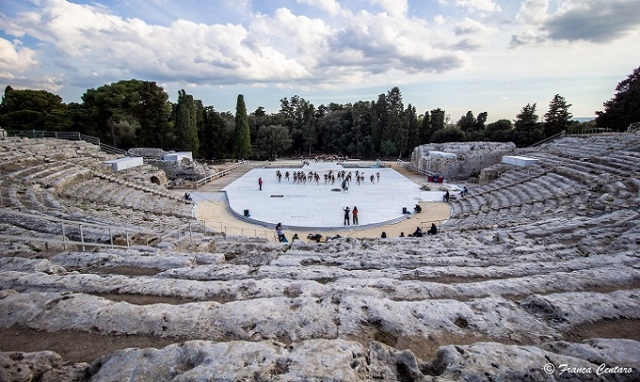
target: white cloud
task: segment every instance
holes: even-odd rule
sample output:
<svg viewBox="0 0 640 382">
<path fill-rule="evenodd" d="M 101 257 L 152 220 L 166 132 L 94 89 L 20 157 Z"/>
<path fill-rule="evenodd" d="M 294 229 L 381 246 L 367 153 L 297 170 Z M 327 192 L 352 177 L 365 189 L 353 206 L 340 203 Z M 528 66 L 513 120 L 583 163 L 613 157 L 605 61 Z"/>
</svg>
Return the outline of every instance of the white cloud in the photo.
<svg viewBox="0 0 640 382">
<path fill-rule="evenodd" d="M 407 14 L 408 6 L 408 0 L 368 0 L 371 2 L 380 5 L 390 16 L 399 17 L 403 16 Z"/>
<path fill-rule="evenodd" d="M 501 8 L 497 1 L 493 0 L 438 0 L 440 4 L 453 5 L 471 10 L 475 10 L 485 12 L 500 12 Z"/>
<path fill-rule="evenodd" d="M 488 27 L 481 23 L 477 21 L 467 17 L 463 21 L 456 24 L 454 31 L 455 31 L 456 35 L 473 34 L 484 34 L 493 33 L 497 32 L 497 29 Z"/>
<path fill-rule="evenodd" d="M 516 20 L 524 24 L 533 25 L 537 26 L 542 24 L 548 18 L 548 14 L 549 0 L 527 0 L 522 3 L 520 10 L 516 16 Z"/>
<path fill-rule="evenodd" d="M 91 72 L 108 73 L 117 77 L 129 77 L 143 72 L 153 77 L 222 82 L 233 80 L 255 81 L 260 80 L 280 80 L 305 77 L 306 69 L 294 59 L 290 59 L 268 45 L 256 44 L 243 25 L 221 24 L 207 25 L 179 19 L 168 26 L 150 25 L 139 19 L 126 19 L 106 13 L 93 6 L 74 4 L 58 0 L 43 0 L 44 7 L 36 11 L 21 14 L 5 28 L 9 33 L 25 33 L 49 44 L 65 59 L 72 58 L 75 67 L 86 74 Z M 287 23 L 286 15 L 279 15 L 281 22 Z"/>
<path fill-rule="evenodd" d="M 9 71 L 13 71 L 21 73 L 33 68 L 38 65 L 38 61 L 37 52 L 21 45 L 19 42 L 13 43 L 5 39 L 0 37 L 0 72 L 5 72 L 8 76 Z"/>
<path fill-rule="evenodd" d="M 340 4 L 335 0 L 295 0 L 299 3 L 317 7 L 324 10 L 332 16 L 343 15 L 348 14 L 348 11 L 342 8 Z"/>
<path fill-rule="evenodd" d="M 246 84 L 269 83 L 327 84 L 361 83 L 372 76 L 391 72 L 418 73 L 444 72 L 465 66 L 466 58 L 460 49 L 481 47 L 485 42 L 469 39 L 459 42 L 429 29 L 427 21 L 406 17 L 407 1 L 374 0 L 387 11 L 374 14 L 364 11 L 354 15 L 347 11 L 339 12 L 337 26 L 328 25 L 323 19 L 293 14 L 288 8 L 279 8 L 271 15 L 252 15 L 245 24 L 207 24 L 178 19 L 167 25 L 154 25 L 137 18 L 126 19 L 97 6 L 75 4 L 60 0 L 41 0 L 41 7 L 19 14 L 4 24 L 7 33 L 18 35 L 27 34 L 45 43 L 42 49 L 55 52 L 50 56 L 51 64 L 65 71 L 71 83 L 84 84 L 95 82 L 95 78 L 152 78 L 158 81 L 176 81 L 186 83 L 221 84 L 242 83 Z M 343 9 L 334 0 L 297 0 L 337 12 Z M 488 31 L 480 24 L 467 19 L 461 27 L 468 31 Z M 24 58 L 35 57 L 36 51 L 23 50 Z M 7 65 L 6 72 L 16 71 L 15 66 Z M 3 57 L 18 54 L 15 48 Z M 30 62 L 23 58 L 20 63 Z"/>
<path fill-rule="evenodd" d="M 444 16 L 442 15 L 436 15 L 433 20 L 436 25 L 440 25 L 440 26 L 445 24 L 446 22 L 446 20 Z"/>
<path fill-rule="evenodd" d="M 359 65 L 375 74 L 395 69 L 407 71 L 411 73 L 424 72 L 442 72 L 458 68 L 464 65 L 466 59 L 460 54 L 444 47 L 453 43 L 447 37 L 428 29 L 425 21 L 413 19 L 405 19 L 399 23 L 397 19 L 384 13 L 378 14 L 372 14 L 362 11 L 353 17 L 352 23 L 334 36 L 332 51 L 333 56 L 327 57 L 326 64 L 331 65 L 340 64 Z"/>
</svg>

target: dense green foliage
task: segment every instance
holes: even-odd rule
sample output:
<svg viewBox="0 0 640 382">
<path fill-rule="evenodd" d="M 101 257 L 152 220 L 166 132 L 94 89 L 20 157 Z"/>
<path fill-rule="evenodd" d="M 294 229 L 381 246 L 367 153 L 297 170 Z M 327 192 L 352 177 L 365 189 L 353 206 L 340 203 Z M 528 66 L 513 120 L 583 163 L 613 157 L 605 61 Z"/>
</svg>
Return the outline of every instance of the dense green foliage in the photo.
<svg viewBox="0 0 640 382">
<path fill-rule="evenodd" d="M 124 80 L 108 85 L 104 85 L 96 89 L 88 89 L 82 96 L 85 119 L 85 124 L 78 127 L 80 132 L 96 136 L 113 146 L 126 148 L 135 146 L 150 147 L 168 147 L 173 144 L 174 136 L 168 124 L 171 109 L 171 105 L 168 101 L 168 96 L 164 90 L 153 82 L 134 80 Z"/>
<path fill-rule="evenodd" d="M 361 158 L 376 158 L 382 156 L 407 157 L 416 146 L 432 142 L 495 141 L 513 141 L 519 146 L 527 146 L 563 130 L 576 131 L 594 127 L 595 122 L 580 124 L 571 120 L 570 105 L 557 93 L 552 100 L 543 121 L 539 121 L 535 103 L 525 105 L 513 121 L 504 119 L 489 123 L 486 110 L 476 115 L 470 110 L 453 123 L 444 109 L 438 107 L 421 113 L 411 103 L 405 107 L 400 89 L 396 87 L 370 101 L 341 104 L 333 103 L 316 106 L 298 95 L 280 100 L 280 111 L 268 115 L 262 106 L 248 115 L 243 95 L 238 95 L 235 114 L 216 111 L 214 106 L 206 106 L 183 90 L 179 91 L 177 103 L 172 104 L 167 93 L 154 82 L 131 79 L 89 89 L 82 95 L 82 102 L 65 104 L 59 96 L 43 90 L 16 90 L 7 86 L 0 106 L 0 127 L 11 130 L 40 130 L 75 131 L 99 137 L 103 142 L 118 147 L 157 147 L 167 150 L 190 150 L 199 158 L 242 158 L 273 159 L 281 155 L 294 156 L 324 154 L 335 154 Z M 604 103 L 605 111 L 598 112 L 597 125 L 623 131 L 631 122 L 640 122 L 640 67 L 618 85 L 615 97 Z"/>
<path fill-rule="evenodd" d="M 294 141 L 290 137 L 289 131 L 286 127 L 279 125 L 270 125 L 268 126 L 264 126 L 259 130 L 257 142 L 259 149 L 266 153 L 267 160 L 275 160 L 279 153 L 286 151 Z"/>
<path fill-rule="evenodd" d="M 40 130 L 44 129 L 53 130 L 64 130 L 64 126 L 66 105 L 62 102 L 62 98 L 49 92 L 42 90 L 15 90 L 7 85 L 0 109 L 0 126 L 21 126 L 22 129 L 29 130 Z"/>
<path fill-rule="evenodd" d="M 597 115 L 596 122 L 598 126 L 603 127 L 610 128 L 616 131 L 624 131 L 632 123 L 640 122 L 640 67 L 638 67 L 624 80 L 619 83 L 616 88 L 617 92 L 611 100 L 606 101 L 603 105 L 605 110 L 596 112 Z"/>
</svg>

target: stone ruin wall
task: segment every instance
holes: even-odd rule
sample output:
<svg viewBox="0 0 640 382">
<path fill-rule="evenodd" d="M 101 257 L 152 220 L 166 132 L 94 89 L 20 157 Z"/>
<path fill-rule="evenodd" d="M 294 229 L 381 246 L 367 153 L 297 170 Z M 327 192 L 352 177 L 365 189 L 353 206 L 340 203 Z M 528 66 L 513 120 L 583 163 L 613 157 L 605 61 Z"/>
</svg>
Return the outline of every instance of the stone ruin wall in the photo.
<svg viewBox="0 0 640 382">
<path fill-rule="evenodd" d="M 137 183 L 144 184 L 148 184 L 167 185 L 169 182 L 167 175 L 163 170 L 151 165 L 147 164 L 140 166 L 121 171 L 125 180 Z"/>
<path fill-rule="evenodd" d="M 483 168 L 479 176 L 478 181 L 479 184 L 487 184 L 499 178 L 501 173 L 503 173 L 507 171 L 511 168 L 510 165 L 500 163 Z"/>
<path fill-rule="evenodd" d="M 129 153 L 136 156 L 142 156 L 147 158 L 162 159 L 164 155 L 171 153 L 163 150 L 159 148 L 132 148 L 128 150 L 128 154 Z"/>
<path fill-rule="evenodd" d="M 449 142 L 447 143 L 433 143 L 416 147 L 411 156 L 411 163 L 419 169 L 429 172 L 441 174 L 447 179 L 457 179 L 464 180 L 480 173 L 482 168 L 500 163 L 503 155 L 512 155 L 515 151 L 516 145 L 511 142 L 506 143 L 498 142 L 467 142 L 461 143 Z M 455 157 L 435 154 L 430 155 L 430 151 L 437 151 L 447 153 L 455 154 Z"/>
<path fill-rule="evenodd" d="M 172 162 L 160 160 L 148 160 L 148 163 L 164 171 L 169 179 L 173 181 L 179 180 L 192 181 L 198 180 L 204 178 L 207 174 L 207 169 L 202 165 L 186 158 L 176 162 Z"/>
<path fill-rule="evenodd" d="M 135 155 L 143 156 L 147 158 L 146 162 L 151 165 L 163 170 L 169 180 L 181 182 L 184 181 L 195 181 L 203 178 L 217 171 L 215 169 L 185 158 L 178 162 L 164 161 L 163 156 L 172 152 L 163 150 L 156 148 L 133 148 L 128 151 Z"/>
</svg>

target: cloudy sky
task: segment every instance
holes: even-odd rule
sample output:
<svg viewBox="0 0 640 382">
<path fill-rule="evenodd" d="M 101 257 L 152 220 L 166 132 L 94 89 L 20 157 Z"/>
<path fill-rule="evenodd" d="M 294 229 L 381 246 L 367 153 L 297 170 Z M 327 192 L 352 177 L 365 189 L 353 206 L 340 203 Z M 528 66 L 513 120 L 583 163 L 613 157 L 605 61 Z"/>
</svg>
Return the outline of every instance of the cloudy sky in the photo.
<svg viewBox="0 0 640 382">
<path fill-rule="evenodd" d="M 373 100 L 396 85 L 400 88 L 405 103 L 415 105 L 419 114 L 440 106 L 455 122 L 470 109 L 476 115 L 487 110 L 490 122 L 502 118 L 513 119 L 526 103 L 536 103 L 542 117 L 555 93 L 565 97 L 575 117 L 590 117 L 614 94 L 616 85 L 640 65 L 640 7 L 637 0 L 201 0 L 0 0 L 0 87 L 45 89 L 62 96 L 65 102 L 78 102 L 86 89 L 130 78 L 158 82 L 175 102 L 180 88 L 220 111 L 235 111 L 236 94 L 243 93 L 250 112 L 263 105 L 269 113 L 279 111 L 279 99 L 297 94 L 316 105 Z"/>
</svg>

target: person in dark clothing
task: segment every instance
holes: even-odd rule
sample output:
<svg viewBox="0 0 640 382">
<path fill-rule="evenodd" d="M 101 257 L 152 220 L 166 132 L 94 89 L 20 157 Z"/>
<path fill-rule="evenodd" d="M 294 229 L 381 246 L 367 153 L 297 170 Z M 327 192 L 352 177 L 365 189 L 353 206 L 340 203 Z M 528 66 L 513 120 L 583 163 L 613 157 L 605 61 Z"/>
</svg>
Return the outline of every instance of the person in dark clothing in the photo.
<svg viewBox="0 0 640 382">
<path fill-rule="evenodd" d="M 354 206 L 353 210 L 352 211 L 352 218 L 354 225 L 358 225 L 358 211 L 357 206 Z"/>
<path fill-rule="evenodd" d="M 423 237 L 423 232 L 420 227 L 417 227 L 413 234 L 412 233 L 412 237 Z"/>
<path fill-rule="evenodd" d="M 437 228 L 435 224 L 436 223 L 432 223 L 432 225 L 429 231 L 428 232 L 429 235 L 433 235 L 437 234 Z"/>
<path fill-rule="evenodd" d="M 350 225 L 350 211 L 349 207 L 346 207 L 343 209 L 344 213 L 344 225 Z"/>
<path fill-rule="evenodd" d="M 445 194 L 443 196 L 443 201 L 447 202 L 448 203 L 450 198 L 450 194 L 448 190 L 447 190 Z"/>
<path fill-rule="evenodd" d="M 416 204 L 414 208 L 415 213 L 420 213 L 422 211 L 422 207 L 418 204 Z"/>
<path fill-rule="evenodd" d="M 381 238 L 387 238 L 387 236 L 386 232 L 383 231 L 381 235 Z"/>
<path fill-rule="evenodd" d="M 262 191 L 262 186 L 263 182 L 261 176 L 258 181 L 259 186 L 259 190 Z"/>
</svg>

